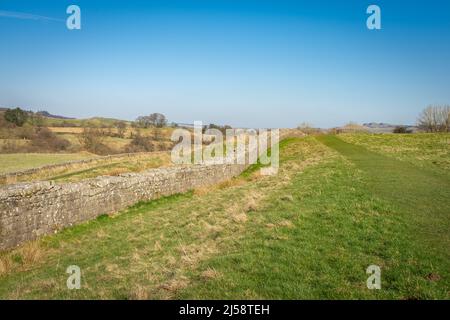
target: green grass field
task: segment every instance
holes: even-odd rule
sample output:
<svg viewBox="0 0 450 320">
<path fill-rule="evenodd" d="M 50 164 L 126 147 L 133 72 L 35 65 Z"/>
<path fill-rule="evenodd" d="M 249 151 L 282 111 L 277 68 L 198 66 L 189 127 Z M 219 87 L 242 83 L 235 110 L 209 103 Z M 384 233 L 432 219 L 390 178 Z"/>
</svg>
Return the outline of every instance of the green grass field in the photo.
<svg viewBox="0 0 450 320">
<path fill-rule="evenodd" d="M 367 149 L 373 151 L 404 161 L 423 167 L 439 169 L 446 171 L 450 170 L 450 134 L 446 133 L 431 133 L 409 134 L 342 134 L 338 136 L 343 140 L 350 143 L 362 146 Z"/>
<path fill-rule="evenodd" d="M 0 154 L 0 174 L 12 172 L 44 166 L 45 165 L 58 164 L 70 161 L 86 159 L 95 157 L 96 156 L 88 153 L 55 154 L 53 153 L 17 153 L 13 154 Z"/>
<path fill-rule="evenodd" d="M 46 180 L 52 180 L 58 182 L 74 182 L 89 178 L 94 178 L 100 176 L 112 176 L 124 173 L 134 172 L 138 172 L 153 168 L 171 166 L 170 152 L 155 152 L 153 153 L 137 153 L 127 157 L 108 158 L 91 155 L 87 153 L 73 154 L 8 154 L 0 155 L 0 159 L 5 159 L 4 168 L 5 172 L 13 172 L 18 170 L 34 168 L 51 164 L 61 164 L 61 166 L 47 168 L 43 167 L 38 171 L 12 179 L 4 183 L 8 184 L 27 181 Z M 74 160 L 89 159 L 92 158 L 96 161 L 84 163 L 66 163 Z"/>
<path fill-rule="evenodd" d="M 286 139 L 280 145 L 281 169 L 276 176 L 259 176 L 255 166 L 233 181 L 200 192 L 196 191 L 139 204 L 109 217 L 105 216 L 7 252 L 0 253 L 0 298 L 58 298 L 143 299 L 166 298 L 213 299 L 348 299 L 450 299 L 450 218 L 450 177 L 445 166 L 446 161 L 434 164 L 436 168 L 419 165 L 418 153 L 410 153 L 408 161 L 398 159 L 384 152 L 375 152 L 332 136 Z M 67 290 L 65 269 L 70 265 L 78 265 L 82 272 L 82 290 Z M 368 290 L 366 268 L 374 264 L 381 267 L 382 290 Z"/>
<path fill-rule="evenodd" d="M 99 162 L 95 164 L 87 166 L 83 169 L 77 168 L 68 169 L 58 173 L 54 173 L 45 178 L 59 182 L 73 182 L 95 177 L 109 175 L 116 175 L 124 173 L 136 172 L 140 172 L 148 169 L 162 167 L 166 167 L 171 165 L 170 154 L 161 152 L 162 153 L 147 154 L 141 155 L 137 154 L 133 157 L 122 159 L 118 159 L 110 161 Z"/>
</svg>

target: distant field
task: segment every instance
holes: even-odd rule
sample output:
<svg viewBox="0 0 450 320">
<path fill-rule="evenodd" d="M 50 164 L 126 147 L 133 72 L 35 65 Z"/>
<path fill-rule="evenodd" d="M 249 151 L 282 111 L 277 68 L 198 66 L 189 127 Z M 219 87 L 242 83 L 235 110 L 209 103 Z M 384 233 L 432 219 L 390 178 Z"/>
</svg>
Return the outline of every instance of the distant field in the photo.
<svg viewBox="0 0 450 320">
<path fill-rule="evenodd" d="M 123 138 L 108 136 L 103 137 L 103 143 L 113 150 L 120 153 L 125 152 L 125 148 L 132 140 L 131 138 L 132 134 L 136 134 L 137 130 L 130 127 L 125 131 L 125 135 Z M 166 127 L 164 128 L 157 128 L 159 136 L 158 140 L 153 140 L 154 134 L 154 128 L 139 129 L 141 135 L 148 137 L 154 141 L 158 146 L 165 145 L 165 150 L 170 149 L 172 144 L 171 139 L 172 132 L 176 129 L 172 128 Z M 49 129 L 55 133 L 60 137 L 67 140 L 71 143 L 72 148 L 81 148 L 79 139 L 79 135 L 83 132 L 83 128 L 77 127 L 50 127 Z M 117 130 L 113 128 L 109 130 L 113 133 L 117 133 Z M 156 151 L 161 150 L 157 147 Z"/>
<path fill-rule="evenodd" d="M 391 157 L 418 165 L 422 167 L 437 168 L 446 170 L 450 170 L 450 133 L 431 133 L 409 134 L 367 134 L 362 133 L 358 134 L 340 134 L 339 137 L 343 140 L 347 142 L 365 147 L 369 150 L 381 153 Z"/>
<path fill-rule="evenodd" d="M 127 153 L 127 147 L 132 141 L 133 136 L 137 134 L 138 130 L 134 128 L 128 127 L 125 132 L 123 137 L 117 137 L 117 129 L 113 128 L 105 128 L 101 129 L 104 133 L 101 139 L 101 143 L 107 146 L 112 154 L 119 153 Z M 142 136 L 146 137 L 151 140 L 154 145 L 154 151 L 170 150 L 173 144 L 171 140 L 171 135 L 175 129 L 170 127 L 166 127 L 164 128 L 148 128 L 140 129 L 139 132 Z M 78 153 L 85 148 L 80 141 L 80 136 L 83 132 L 84 128 L 78 127 L 49 127 L 49 129 L 59 137 L 68 141 L 71 145 L 64 151 L 67 153 Z M 3 137 L 0 141 L 0 150 L 8 150 L 7 152 L 11 152 L 10 150 L 15 150 L 15 152 L 24 153 L 31 150 L 29 150 L 24 147 L 29 146 L 32 141 L 28 139 L 7 138 Z M 35 152 L 41 150 L 32 150 Z M 157 133 L 155 137 L 155 129 Z M 23 146 L 23 150 L 19 148 Z"/>
<path fill-rule="evenodd" d="M 37 172 L 25 176 L 21 176 L 15 179 L 10 179 L 7 183 L 41 180 L 52 180 L 60 182 L 72 182 L 104 175 L 116 175 L 129 172 L 137 172 L 152 168 L 167 166 L 171 165 L 169 152 L 156 152 L 152 153 L 138 153 L 125 157 L 120 156 L 106 157 L 100 157 L 86 154 L 10 154 L 0 155 L 0 159 L 6 159 L 3 173 L 12 172 L 25 169 L 29 169 L 54 164 L 61 164 L 61 166 L 47 168 L 43 168 Z M 74 160 L 81 160 L 84 159 L 95 159 L 95 161 L 84 163 L 65 163 Z"/>
<path fill-rule="evenodd" d="M 79 127 L 49 127 L 50 130 L 55 133 L 66 134 L 78 134 L 83 132 L 83 128 Z"/>
<path fill-rule="evenodd" d="M 131 139 L 127 139 L 123 138 L 106 136 L 107 137 L 104 137 L 102 142 L 106 145 L 113 150 L 117 150 L 119 151 L 124 149 L 126 145 L 130 143 Z M 64 133 L 59 133 L 59 130 L 57 134 L 57 135 L 61 138 L 65 139 L 71 143 L 72 148 L 81 148 L 81 146 L 79 138 L 79 133 L 70 133 L 69 134 L 70 130 L 66 130 L 68 131 Z M 79 131 L 75 129 L 81 129 L 79 128 L 61 128 L 64 129 L 73 129 L 77 131 Z"/>
<path fill-rule="evenodd" d="M 83 132 L 83 127 L 48 127 L 52 132 L 60 134 L 79 134 Z M 170 139 L 171 135 L 175 128 L 169 127 L 162 128 L 157 129 L 163 139 Z M 139 130 L 143 136 L 152 136 L 153 134 L 154 128 L 143 128 Z M 136 133 L 138 130 L 129 126 L 125 131 L 125 135 L 128 139 L 132 132 Z M 114 128 L 110 128 L 111 132 L 115 133 L 118 131 Z"/>
<path fill-rule="evenodd" d="M 57 164 L 63 163 L 69 161 L 86 159 L 95 157 L 96 156 L 88 153 L 60 154 L 34 153 L 18 153 L 14 154 L 0 154 L 0 174 L 34 168 L 46 165 Z"/>
<path fill-rule="evenodd" d="M 118 160 L 99 160 L 93 163 L 87 163 L 65 165 L 55 168 L 46 168 L 34 173 L 24 176 L 9 178 L 0 182 L 8 184 L 19 182 L 40 180 L 73 181 L 105 175 L 115 175 L 128 172 L 137 172 L 152 168 L 167 166 L 171 165 L 169 152 L 159 150 L 169 150 L 174 145 L 170 139 L 175 128 L 170 127 L 137 129 L 128 127 L 123 138 L 111 135 L 104 135 L 101 142 L 110 148 L 112 154 L 126 153 L 128 145 L 132 142 L 132 136 L 139 131 L 142 136 L 147 137 L 153 142 L 155 152 L 142 154 L 138 153 L 134 156 Z M 80 127 L 49 127 L 57 136 L 70 142 L 70 147 L 65 151 L 70 153 L 61 154 L 43 153 L 22 153 L 0 154 L 0 174 L 35 168 L 47 165 L 64 164 L 69 161 L 93 158 L 103 159 L 97 155 L 86 152 L 78 152 L 83 149 L 80 140 L 80 135 L 84 129 Z M 25 139 L 0 139 L 0 146 L 14 143 L 16 145 L 27 145 L 31 141 Z M 91 122 L 82 122 L 85 120 L 69 120 L 73 124 L 83 124 L 92 123 L 91 119 L 87 119 Z M 93 124 L 107 124 L 113 120 L 107 121 L 103 118 L 95 118 L 101 122 Z M 118 132 L 113 128 L 102 128 L 109 134 Z M 69 121 L 67 120 L 55 119 L 59 121 Z M 154 138 L 156 130 L 158 137 Z"/>
<path fill-rule="evenodd" d="M 68 124 L 76 126 L 110 126 L 114 124 L 116 122 L 121 120 L 110 118 L 96 117 L 85 119 L 64 119 L 50 118 L 46 117 L 45 120 L 47 126 L 60 126 L 63 124 Z M 129 122 L 125 121 L 126 122 L 129 124 Z"/>
</svg>

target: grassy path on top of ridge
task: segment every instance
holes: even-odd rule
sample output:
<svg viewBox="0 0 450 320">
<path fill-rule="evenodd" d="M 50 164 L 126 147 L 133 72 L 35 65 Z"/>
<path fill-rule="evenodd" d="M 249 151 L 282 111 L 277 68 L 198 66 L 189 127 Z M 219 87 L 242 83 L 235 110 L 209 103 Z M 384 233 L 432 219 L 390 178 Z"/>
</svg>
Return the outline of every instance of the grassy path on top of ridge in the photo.
<svg viewBox="0 0 450 320">
<path fill-rule="evenodd" d="M 416 222 L 417 235 L 429 245 L 429 249 L 437 249 L 450 260 L 450 175 L 440 174 L 434 171 L 419 167 L 409 163 L 391 158 L 368 150 L 363 147 L 347 143 L 335 136 L 319 136 L 318 140 L 342 154 L 366 174 L 365 178 L 371 191 L 376 195 L 395 204 Z"/>
<path fill-rule="evenodd" d="M 368 191 L 396 206 L 396 210 L 406 221 L 408 241 L 416 243 L 420 248 L 415 249 L 423 253 L 421 259 L 428 260 L 430 264 L 434 264 L 439 275 L 433 273 L 428 276 L 432 278 L 436 278 L 443 282 L 447 289 L 447 299 L 449 298 L 450 288 L 450 175 L 435 170 L 421 167 L 368 150 L 363 147 L 348 143 L 335 136 L 320 136 L 318 140 L 340 153 L 353 163 L 362 171 L 367 185 Z M 412 259 L 418 259 L 418 254 Z"/>
</svg>

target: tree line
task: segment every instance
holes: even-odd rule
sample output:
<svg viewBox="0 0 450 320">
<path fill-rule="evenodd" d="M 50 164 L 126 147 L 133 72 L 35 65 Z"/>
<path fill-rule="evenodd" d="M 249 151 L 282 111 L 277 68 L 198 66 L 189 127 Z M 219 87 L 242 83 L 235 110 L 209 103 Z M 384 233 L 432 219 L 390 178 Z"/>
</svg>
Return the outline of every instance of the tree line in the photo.
<svg viewBox="0 0 450 320">
<path fill-rule="evenodd" d="M 439 106 L 435 105 L 430 105 L 421 112 L 417 121 L 419 128 L 427 132 L 450 132 L 450 105 Z"/>
<path fill-rule="evenodd" d="M 160 113 L 153 113 L 147 116 L 140 116 L 133 122 L 120 120 L 114 121 L 95 121 L 90 119 L 78 121 L 65 120 L 61 121 L 54 121 L 44 116 L 48 112 L 38 111 L 40 112 L 27 111 L 20 108 L 4 108 L 0 114 L 0 138 L 5 140 L 0 146 L 0 152 L 4 153 L 25 152 L 57 152 L 66 151 L 75 152 L 83 150 L 98 154 L 109 154 L 127 152 L 163 151 L 169 149 L 172 142 L 165 141 L 162 128 L 168 125 L 167 117 Z M 74 144 L 51 131 L 47 126 L 62 126 L 67 127 L 81 127 L 82 131 L 75 135 L 79 144 Z M 118 148 L 107 142 L 107 137 L 129 139 L 129 143 Z M 145 128 L 153 128 L 144 135 L 140 131 Z M 26 139 L 27 143 L 19 142 Z"/>
</svg>

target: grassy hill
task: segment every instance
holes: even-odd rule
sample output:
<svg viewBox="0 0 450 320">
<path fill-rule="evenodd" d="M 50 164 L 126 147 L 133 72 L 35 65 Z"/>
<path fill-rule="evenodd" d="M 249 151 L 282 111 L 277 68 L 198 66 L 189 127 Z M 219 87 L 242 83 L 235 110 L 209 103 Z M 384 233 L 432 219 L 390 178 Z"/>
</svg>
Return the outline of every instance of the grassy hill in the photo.
<svg viewBox="0 0 450 320">
<path fill-rule="evenodd" d="M 133 127 L 131 121 L 124 121 L 117 119 L 100 117 L 96 117 L 85 119 L 72 119 L 59 116 L 40 116 L 40 118 L 31 113 L 27 122 L 21 127 L 14 126 L 3 119 L 3 115 L 4 111 L 0 111 L 0 153 L 35 153 L 39 152 L 46 153 L 78 153 L 81 151 L 89 152 L 101 155 L 132 152 L 164 151 L 170 149 L 173 143 L 170 140 L 174 127 L 154 128 L 144 128 L 138 129 Z M 85 130 L 95 130 L 94 136 L 98 137 L 96 144 L 96 148 L 86 146 L 83 142 L 82 135 Z M 131 141 L 138 133 L 148 141 L 146 145 L 137 147 L 130 146 Z M 40 127 L 46 127 L 51 131 L 48 135 L 37 136 Z M 125 124 L 125 127 L 120 130 L 115 127 L 118 122 Z M 51 137 L 51 132 L 56 134 L 56 137 Z M 64 148 L 57 148 L 58 145 L 64 145 Z"/>
<path fill-rule="evenodd" d="M 49 113 L 46 112 L 41 115 L 44 121 L 43 125 L 51 127 L 54 126 L 70 126 L 81 127 L 85 126 L 90 127 L 108 127 L 112 126 L 116 122 L 123 121 L 129 125 L 131 124 L 131 122 L 118 119 L 101 117 L 95 117 L 83 119 L 70 118 L 62 116 L 53 116 L 49 114 L 49 117 L 44 115 Z M 8 108 L 0 108 L 0 117 L 3 117 L 4 113 Z"/>
</svg>

